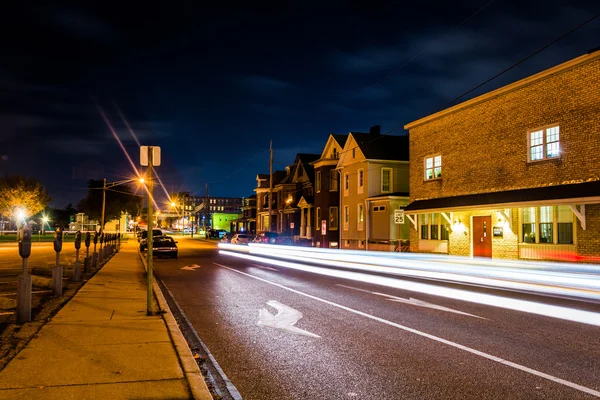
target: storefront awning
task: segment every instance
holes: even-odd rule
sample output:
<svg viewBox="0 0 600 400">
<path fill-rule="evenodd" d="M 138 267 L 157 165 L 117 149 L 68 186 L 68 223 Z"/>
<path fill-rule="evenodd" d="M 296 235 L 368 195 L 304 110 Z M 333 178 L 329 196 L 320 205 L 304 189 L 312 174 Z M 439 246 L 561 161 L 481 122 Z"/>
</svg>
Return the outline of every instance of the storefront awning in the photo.
<svg viewBox="0 0 600 400">
<path fill-rule="evenodd" d="M 587 182 L 531 188 L 496 192 L 473 194 L 414 201 L 404 208 L 406 213 L 415 214 L 430 212 L 436 212 L 459 211 L 486 208 L 516 208 L 534 206 L 565 204 L 591 204 L 600 203 L 600 181 Z"/>
</svg>

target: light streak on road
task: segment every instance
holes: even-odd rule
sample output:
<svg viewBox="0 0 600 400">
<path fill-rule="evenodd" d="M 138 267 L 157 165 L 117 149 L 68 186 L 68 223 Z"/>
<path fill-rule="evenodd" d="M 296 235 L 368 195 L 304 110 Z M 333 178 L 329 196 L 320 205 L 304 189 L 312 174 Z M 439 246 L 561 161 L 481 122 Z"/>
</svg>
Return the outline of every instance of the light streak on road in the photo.
<svg viewBox="0 0 600 400">
<path fill-rule="evenodd" d="M 508 267 L 506 263 L 495 263 L 496 267 L 481 265 L 476 266 L 460 264 L 451 256 L 433 256 L 412 253 L 398 258 L 394 253 L 389 256 L 362 251 L 358 252 L 323 249 L 310 249 L 285 246 L 278 246 L 259 244 L 244 246 L 218 244 L 223 249 L 288 260 L 300 260 L 304 262 L 348 269 L 455 282 L 520 291 L 542 293 L 550 295 L 574 297 L 600 301 L 600 275 L 587 273 L 579 274 L 556 271 L 540 270 L 546 263 L 519 263 L 535 269 Z M 589 271 L 593 271 L 592 267 L 585 267 Z"/>
<path fill-rule="evenodd" d="M 477 293 L 427 284 L 408 281 L 381 276 L 311 266 L 287 261 L 268 259 L 261 257 L 224 250 L 220 250 L 220 254 L 232 256 L 264 264 L 269 264 L 317 274 L 373 284 L 453 299 L 529 313 L 591 325 L 600 326 L 600 314 L 582 310 L 502 297 L 488 294 Z"/>
</svg>

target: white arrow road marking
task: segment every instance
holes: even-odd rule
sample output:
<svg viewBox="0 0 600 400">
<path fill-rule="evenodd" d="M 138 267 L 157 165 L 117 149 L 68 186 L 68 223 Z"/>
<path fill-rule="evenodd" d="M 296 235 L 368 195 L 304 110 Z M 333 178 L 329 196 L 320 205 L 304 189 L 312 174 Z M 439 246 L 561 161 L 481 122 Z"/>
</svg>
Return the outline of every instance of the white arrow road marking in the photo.
<svg viewBox="0 0 600 400">
<path fill-rule="evenodd" d="M 276 269 L 271 267 L 264 266 L 257 264 L 250 264 L 253 266 L 263 269 L 279 272 L 280 271 Z"/>
<path fill-rule="evenodd" d="M 288 331 L 312 337 L 320 338 L 320 336 L 293 326 L 297 321 L 303 317 L 302 313 L 275 300 L 271 300 L 266 303 L 278 311 L 276 315 L 271 314 L 265 307 L 259 311 L 259 318 L 257 325 L 262 326 L 266 326 Z"/>
<path fill-rule="evenodd" d="M 391 301 L 414 305 L 443 311 L 450 312 L 473 317 L 482 319 L 486 319 L 486 318 L 453 309 L 434 304 L 425 302 L 417 299 L 411 298 L 407 299 L 394 296 L 383 293 L 375 292 L 344 285 L 338 284 L 335 286 L 338 286 L 358 291 L 369 293 L 380 296 L 387 297 Z"/>
<path fill-rule="evenodd" d="M 194 264 L 190 266 L 185 266 L 179 269 L 184 270 L 188 270 L 192 271 L 201 267 L 202 266 Z"/>
</svg>

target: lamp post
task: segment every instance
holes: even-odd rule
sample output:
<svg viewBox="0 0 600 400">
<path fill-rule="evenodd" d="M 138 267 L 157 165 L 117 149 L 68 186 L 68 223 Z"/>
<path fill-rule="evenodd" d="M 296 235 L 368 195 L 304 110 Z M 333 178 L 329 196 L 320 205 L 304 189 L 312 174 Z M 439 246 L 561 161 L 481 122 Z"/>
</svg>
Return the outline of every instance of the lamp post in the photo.
<svg viewBox="0 0 600 400">
<path fill-rule="evenodd" d="M 136 182 L 144 183 L 145 179 L 141 177 L 135 178 L 121 181 L 113 182 L 109 182 L 107 187 L 106 177 L 103 180 L 103 188 L 102 186 L 103 194 L 102 201 L 101 220 L 101 224 L 100 229 L 103 233 L 104 230 L 105 220 L 106 194 L 106 190 L 114 187 L 133 182 L 138 181 Z"/>
</svg>

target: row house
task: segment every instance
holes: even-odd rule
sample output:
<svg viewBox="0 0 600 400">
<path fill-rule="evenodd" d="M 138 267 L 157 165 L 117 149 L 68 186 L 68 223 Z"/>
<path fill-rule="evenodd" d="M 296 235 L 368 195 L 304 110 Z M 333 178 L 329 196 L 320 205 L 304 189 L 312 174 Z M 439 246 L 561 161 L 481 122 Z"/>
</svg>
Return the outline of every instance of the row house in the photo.
<svg viewBox="0 0 600 400">
<path fill-rule="evenodd" d="M 320 158 L 312 163 L 315 175 L 314 187 L 315 191 L 314 197 L 315 215 L 315 243 L 316 247 L 333 248 L 339 247 L 339 174 L 336 168 L 343 148 L 349 135 L 330 134 Z"/>
<path fill-rule="evenodd" d="M 409 165 L 408 136 L 381 135 L 380 126 L 373 126 L 368 133 L 351 132 L 347 137 L 336 167 L 339 174 L 341 185 L 340 189 L 339 212 L 340 248 L 345 249 L 378 250 L 393 250 L 401 240 L 409 240 L 408 224 L 397 224 L 394 218 L 395 210 L 402 210 L 409 202 Z"/>
<path fill-rule="evenodd" d="M 517 259 L 600 261 L 600 51 L 595 51 L 408 124 L 404 128 L 410 131 L 410 203 L 405 210 L 410 226 L 411 247 L 413 251 L 434 252 L 465 256 Z"/>
<path fill-rule="evenodd" d="M 233 221 L 234 227 L 233 231 L 241 232 L 256 233 L 256 223 L 257 207 L 256 203 L 257 199 L 256 193 L 242 199 L 241 214 L 239 218 Z"/>
<path fill-rule="evenodd" d="M 267 231 L 274 231 L 279 224 L 278 217 L 278 206 L 277 197 L 275 191 L 273 190 L 271 195 L 271 199 L 269 199 L 269 195 L 271 184 L 270 180 L 271 178 L 269 174 L 258 174 L 256 178 L 257 182 L 257 186 L 254 190 L 256 194 L 256 232 Z M 274 171 L 272 175 L 273 183 L 273 187 L 279 182 L 283 180 L 288 174 L 286 171 Z M 271 215 L 269 215 L 269 200 L 271 203 Z"/>
</svg>

